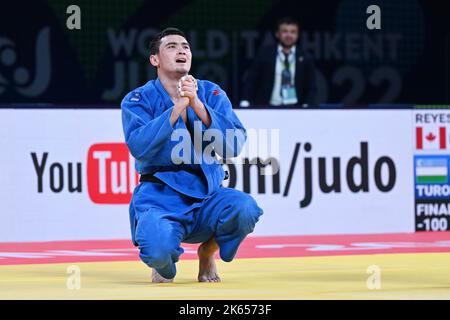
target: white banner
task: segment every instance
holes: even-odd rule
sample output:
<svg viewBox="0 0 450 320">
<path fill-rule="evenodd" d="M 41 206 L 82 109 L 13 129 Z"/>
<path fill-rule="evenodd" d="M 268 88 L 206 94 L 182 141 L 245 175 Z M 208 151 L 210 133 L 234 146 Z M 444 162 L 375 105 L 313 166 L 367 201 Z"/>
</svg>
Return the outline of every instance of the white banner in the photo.
<svg viewBox="0 0 450 320">
<path fill-rule="evenodd" d="M 414 232 L 413 210 L 414 205 L 413 170 L 413 136 L 411 135 L 412 115 L 411 111 L 371 110 L 354 110 L 350 111 L 336 110 L 305 111 L 273 110 L 259 111 L 240 112 L 239 116 L 248 128 L 271 128 L 280 130 L 280 169 L 279 174 L 280 188 L 279 193 L 273 193 L 271 176 L 265 176 L 265 193 L 258 194 L 257 175 L 256 168 L 251 168 L 251 192 L 267 213 L 261 220 L 257 232 L 264 235 L 279 234 L 342 234 L 365 233 Z M 243 173 L 238 173 L 238 190 L 243 188 Z M 298 152 L 294 167 L 292 164 L 296 148 Z M 289 171 L 292 172 L 289 185 Z"/>
<path fill-rule="evenodd" d="M 248 130 L 249 142 L 235 165 L 224 166 L 230 173 L 230 179 L 223 183 L 251 193 L 265 212 L 255 229 L 254 235 L 346 234 L 367 233 L 414 232 L 414 199 L 413 150 L 415 141 L 411 111 L 369 110 L 236 110 L 237 114 Z M 124 143 L 120 110 L 0 110 L 0 140 L 2 148 L 1 167 L 0 241 L 33 241 L 129 238 L 128 203 L 137 178 L 133 168 L 134 164 Z M 255 162 L 257 156 L 263 161 L 273 156 L 272 165 L 279 163 L 277 175 L 259 175 Z"/>
</svg>

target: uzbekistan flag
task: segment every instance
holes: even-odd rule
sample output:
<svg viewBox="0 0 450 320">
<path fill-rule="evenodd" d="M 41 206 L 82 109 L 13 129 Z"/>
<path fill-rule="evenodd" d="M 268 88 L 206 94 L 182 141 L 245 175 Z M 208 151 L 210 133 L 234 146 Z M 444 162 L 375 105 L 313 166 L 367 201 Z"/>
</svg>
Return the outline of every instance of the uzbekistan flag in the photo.
<svg viewBox="0 0 450 320">
<path fill-rule="evenodd" d="M 416 159 L 416 183 L 421 184 L 436 183 L 436 184 L 448 182 L 448 162 L 447 158 L 429 158 L 425 159 Z"/>
</svg>

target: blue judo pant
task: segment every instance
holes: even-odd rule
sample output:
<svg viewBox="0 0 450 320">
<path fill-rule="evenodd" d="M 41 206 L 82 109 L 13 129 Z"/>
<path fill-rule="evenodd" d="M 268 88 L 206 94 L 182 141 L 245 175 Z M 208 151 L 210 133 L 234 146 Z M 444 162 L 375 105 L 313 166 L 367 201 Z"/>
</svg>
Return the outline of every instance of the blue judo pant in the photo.
<svg viewBox="0 0 450 320">
<path fill-rule="evenodd" d="M 185 251 L 180 247 L 181 242 L 190 243 L 200 243 L 205 242 L 214 237 L 219 246 L 220 258 L 227 262 L 232 261 L 236 254 L 239 246 L 246 236 L 252 232 L 263 211 L 251 196 L 241 191 L 230 188 L 220 187 L 212 196 L 204 200 L 201 205 L 185 213 L 169 212 L 170 210 L 152 206 L 143 210 L 136 210 L 135 214 L 136 218 L 135 241 L 139 247 L 141 260 L 150 267 L 155 269 L 163 277 L 169 279 L 174 278 L 176 274 L 176 268 L 175 263 L 179 260 L 179 256 Z"/>
</svg>

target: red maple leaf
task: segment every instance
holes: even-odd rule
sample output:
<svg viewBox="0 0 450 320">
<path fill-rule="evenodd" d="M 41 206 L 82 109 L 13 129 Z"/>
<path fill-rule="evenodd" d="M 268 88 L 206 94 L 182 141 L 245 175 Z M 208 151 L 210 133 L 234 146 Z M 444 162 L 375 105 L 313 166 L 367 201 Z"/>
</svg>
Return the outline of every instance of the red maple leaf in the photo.
<svg viewBox="0 0 450 320">
<path fill-rule="evenodd" d="M 213 90 L 213 92 L 212 92 L 214 96 L 220 95 L 218 94 L 220 93 L 219 90 L 215 89 L 217 90 Z"/>
<path fill-rule="evenodd" d="M 433 135 L 434 134 L 430 132 L 425 138 L 429 141 L 431 142 L 432 141 L 436 139 L 436 137 L 437 136 Z"/>
</svg>

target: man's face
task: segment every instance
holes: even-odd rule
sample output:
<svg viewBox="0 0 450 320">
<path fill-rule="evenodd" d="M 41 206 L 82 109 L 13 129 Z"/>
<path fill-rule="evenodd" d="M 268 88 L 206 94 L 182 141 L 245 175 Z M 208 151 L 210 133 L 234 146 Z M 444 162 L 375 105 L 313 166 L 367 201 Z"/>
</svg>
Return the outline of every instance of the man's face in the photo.
<svg viewBox="0 0 450 320">
<path fill-rule="evenodd" d="M 189 44 L 185 38 L 179 35 L 169 35 L 161 38 L 161 43 L 159 49 L 159 53 L 151 57 L 151 63 L 158 68 L 158 72 L 162 72 L 167 74 L 174 73 L 184 75 L 188 73 L 191 67 L 192 55 Z"/>
<path fill-rule="evenodd" d="M 291 47 L 296 44 L 297 41 L 299 36 L 299 31 L 297 25 L 293 24 L 281 24 L 278 29 L 276 33 L 276 37 L 279 41 L 282 46 L 285 47 Z"/>
</svg>

